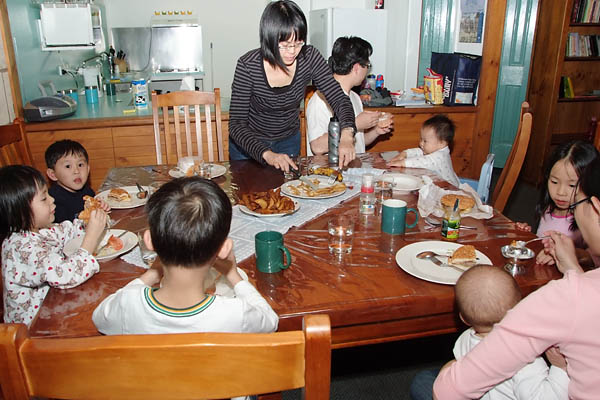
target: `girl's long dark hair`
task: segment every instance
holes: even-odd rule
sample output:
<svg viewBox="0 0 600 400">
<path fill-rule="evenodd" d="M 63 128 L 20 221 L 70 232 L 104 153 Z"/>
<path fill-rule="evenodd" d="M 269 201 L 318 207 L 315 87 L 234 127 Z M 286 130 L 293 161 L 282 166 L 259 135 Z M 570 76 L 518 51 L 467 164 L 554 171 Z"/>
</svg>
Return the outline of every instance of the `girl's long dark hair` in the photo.
<svg viewBox="0 0 600 400">
<path fill-rule="evenodd" d="M 550 197 L 548 190 L 548 182 L 552 168 L 559 161 L 564 160 L 570 163 L 575 170 L 579 179 L 581 178 L 584 171 L 591 162 L 599 158 L 599 153 L 590 142 L 580 141 L 572 141 L 559 145 L 552 153 L 547 163 L 541 188 L 539 201 L 536 207 L 535 220 L 535 226 L 538 226 L 543 215 L 548 212 L 551 213 L 556 209 L 556 206 Z M 570 230 L 574 230 L 576 227 L 575 221 Z"/>
<path fill-rule="evenodd" d="M 31 208 L 31 203 L 38 190 L 47 184 L 43 175 L 37 169 L 27 166 L 17 165 L 0 168 L 0 243 L 12 233 L 24 231 L 32 229 L 34 222 L 34 217 Z"/>
</svg>

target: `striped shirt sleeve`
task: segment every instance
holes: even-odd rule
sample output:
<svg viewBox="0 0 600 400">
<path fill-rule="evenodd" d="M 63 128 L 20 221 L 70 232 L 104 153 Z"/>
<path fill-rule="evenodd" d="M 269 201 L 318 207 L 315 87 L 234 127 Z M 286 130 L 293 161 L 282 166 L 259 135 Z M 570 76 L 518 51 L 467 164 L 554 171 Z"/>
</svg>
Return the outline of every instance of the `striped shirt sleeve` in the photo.
<svg viewBox="0 0 600 400">
<path fill-rule="evenodd" d="M 282 87 L 270 87 L 265 76 L 262 56 L 259 49 L 253 50 L 240 57 L 237 64 L 232 86 L 232 98 L 230 108 L 229 134 L 231 139 L 254 159 L 264 163 L 262 154 L 270 148 L 265 142 L 285 139 L 297 133 L 300 127 L 299 114 L 300 103 L 303 99 L 306 86 L 312 80 L 324 94 L 338 116 L 342 128 L 350 126 L 354 127 L 354 114 L 351 102 L 332 75 L 323 57 L 311 46 L 305 46 L 297 58 L 295 77 L 289 85 Z"/>
</svg>

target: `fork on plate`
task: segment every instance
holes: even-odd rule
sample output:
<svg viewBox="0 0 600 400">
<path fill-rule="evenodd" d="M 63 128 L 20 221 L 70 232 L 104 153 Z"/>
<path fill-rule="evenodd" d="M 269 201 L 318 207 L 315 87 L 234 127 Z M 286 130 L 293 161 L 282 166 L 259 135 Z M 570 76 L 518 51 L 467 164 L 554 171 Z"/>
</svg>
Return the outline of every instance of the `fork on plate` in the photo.
<svg viewBox="0 0 600 400">
<path fill-rule="evenodd" d="M 337 180 L 340 173 L 339 170 L 335 169 L 333 169 L 331 173 L 327 182 L 328 185 L 333 185 L 336 181 Z"/>
</svg>

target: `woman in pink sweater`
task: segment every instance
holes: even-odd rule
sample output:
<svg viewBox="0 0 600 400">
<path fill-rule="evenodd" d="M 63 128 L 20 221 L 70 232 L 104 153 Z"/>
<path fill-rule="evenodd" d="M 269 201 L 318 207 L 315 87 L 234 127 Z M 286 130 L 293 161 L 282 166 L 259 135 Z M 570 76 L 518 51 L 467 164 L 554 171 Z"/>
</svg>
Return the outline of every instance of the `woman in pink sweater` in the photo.
<svg viewBox="0 0 600 400">
<path fill-rule="evenodd" d="M 560 233 L 551 233 L 551 239 L 544 240 L 546 249 L 554 258 L 558 269 L 565 274 L 563 278 L 549 283 L 525 298 L 497 324 L 486 338 L 463 358 L 457 361 L 452 361 L 443 367 L 434 384 L 434 399 L 467 399 L 478 398 L 498 383 L 510 377 L 525 365 L 551 347 L 557 347 L 567 360 L 567 372 L 570 378 L 569 399 L 598 399 L 600 391 L 600 269 L 584 272 L 578 262 L 572 240 Z M 597 158 L 582 173 L 573 199 L 569 208 L 573 214 L 584 239 L 588 244 L 593 255 L 600 255 L 600 162 Z"/>
</svg>

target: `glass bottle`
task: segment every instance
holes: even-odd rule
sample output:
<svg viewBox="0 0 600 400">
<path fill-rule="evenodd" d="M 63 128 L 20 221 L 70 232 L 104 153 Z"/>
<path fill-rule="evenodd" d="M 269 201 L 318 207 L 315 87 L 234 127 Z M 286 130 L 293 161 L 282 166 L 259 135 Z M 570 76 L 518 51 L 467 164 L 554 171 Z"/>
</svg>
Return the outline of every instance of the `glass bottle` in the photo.
<svg viewBox="0 0 600 400">
<path fill-rule="evenodd" d="M 339 152 L 340 130 L 340 124 L 336 116 L 332 116 L 330 120 L 328 127 L 328 158 L 329 164 L 338 164 L 339 160 Z"/>
<path fill-rule="evenodd" d="M 362 181 L 360 197 L 359 202 L 359 212 L 364 215 L 371 215 L 375 213 L 375 206 L 376 198 L 374 192 L 374 178 L 373 174 L 364 174 L 362 177 Z"/>
<path fill-rule="evenodd" d="M 460 224 L 461 217 L 460 215 L 460 211 L 458 208 L 458 204 L 459 200 L 457 199 L 455 203 L 454 207 L 447 207 L 445 211 L 445 215 L 442 221 L 441 235 L 445 238 L 449 240 L 456 240 L 459 238 Z"/>
</svg>

